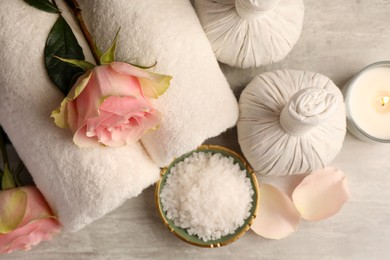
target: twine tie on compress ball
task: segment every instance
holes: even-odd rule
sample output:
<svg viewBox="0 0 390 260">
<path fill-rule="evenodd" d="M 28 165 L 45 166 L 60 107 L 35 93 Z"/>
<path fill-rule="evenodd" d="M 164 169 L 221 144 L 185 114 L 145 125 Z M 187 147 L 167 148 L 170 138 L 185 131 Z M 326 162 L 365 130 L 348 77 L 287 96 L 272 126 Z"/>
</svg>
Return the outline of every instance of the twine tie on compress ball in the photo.
<svg viewBox="0 0 390 260">
<path fill-rule="evenodd" d="M 273 9 L 274 7 L 281 0 L 236 0 L 235 3 L 236 10 L 240 17 L 247 20 L 252 19 L 259 17 L 264 14 Z"/>
<path fill-rule="evenodd" d="M 312 87 L 308 88 L 304 88 L 293 95 L 287 105 L 283 109 L 280 116 L 280 124 L 282 129 L 288 134 L 294 136 L 301 136 L 314 127 L 321 124 L 327 120 L 336 109 L 337 97 L 333 94 L 327 93 L 324 89 Z"/>
</svg>

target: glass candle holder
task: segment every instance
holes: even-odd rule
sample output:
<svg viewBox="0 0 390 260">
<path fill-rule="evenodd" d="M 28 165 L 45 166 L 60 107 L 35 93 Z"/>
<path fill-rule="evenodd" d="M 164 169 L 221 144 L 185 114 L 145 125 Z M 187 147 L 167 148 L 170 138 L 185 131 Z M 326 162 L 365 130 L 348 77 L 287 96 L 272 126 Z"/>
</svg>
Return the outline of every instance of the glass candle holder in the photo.
<svg viewBox="0 0 390 260">
<path fill-rule="evenodd" d="M 390 143 L 390 61 L 382 61 L 369 65 L 363 69 L 350 80 L 347 83 L 343 88 L 343 92 L 346 106 L 347 124 L 347 128 L 349 132 L 361 140 L 369 142 L 373 142 Z"/>
</svg>

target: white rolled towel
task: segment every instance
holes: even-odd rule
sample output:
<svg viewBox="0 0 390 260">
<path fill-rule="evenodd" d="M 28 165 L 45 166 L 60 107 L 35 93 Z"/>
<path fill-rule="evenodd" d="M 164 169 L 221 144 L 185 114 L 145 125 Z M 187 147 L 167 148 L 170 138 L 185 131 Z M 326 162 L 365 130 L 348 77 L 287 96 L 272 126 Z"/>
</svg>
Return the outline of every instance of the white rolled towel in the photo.
<svg viewBox="0 0 390 260">
<path fill-rule="evenodd" d="M 0 60 L 3 65 L 0 69 L 0 122 L 9 136 L 21 158 L 29 170 L 38 186 L 66 229 L 75 231 L 119 206 L 126 199 L 137 195 L 146 187 L 155 182 L 159 176 L 159 169 L 139 143 L 121 148 L 95 148 L 81 149 L 72 143 L 72 132 L 57 128 L 50 117 L 50 112 L 58 106 L 63 99 L 62 95 L 49 80 L 43 62 L 43 50 L 47 35 L 58 16 L 34 9 L 22 1 L 4 0 L 0 3 L 0 40 L 2 47 L 0 51 Z M 140 59 L 130 61 L 140 64 L 152 64 L 157 61 L 157 71 L 175 76 L 171 87 L 156 104 L 164 117 L 160 130 L 144 139 L 144 145 L 159 165 L 165 165 L 170 159 L 196 147 L 208 137 L 217 135 L 228 127 L 234 125 L 238 115 L 237 103 L 213 56 L 211 49 L 189 2 L 180 0 L 172 1 L 171 5 L 166 5 L 166 1 L 105 1 L 83 2 L 89 5 L 85 13 L 95 18 L 90 20 L 97 31 L 102 30 L 100 42 L 106 44 L 112 40 L 113 33 L 122 25 L 118 60 L 129 61 L 132 56 Z"/>
<path fill-rule="evenodd" d="M 135 64 L 146 65 L 157 63 L 155 70 L 160 73 L 172 75 L 171 87 L 156 101 L 156 108 L 162 112 L 163 120 L 158 130 L 151 133 L 142 138 L 143 145 L 154 161 L 160 166 L 165 166 L 173 159 L 199 146 L 205 139 L 216 136 L 235 125 L 238 118 L 238 107 L 237 102 L 224 76 L 220 70 L 212 50 L 189 0 L 97 0 L 93 1 L 85 0 L 79 0 L 81 6 L 87 22 L 91 27 L 92 33 L 97 40 L 98 45 L 108 47 L 116 30 L 121 27 L 117 50 L 117 60 L 122 61 L 130 61 Z"/>
<path fill-rule="evenodd" d="M 8 0 L 1 0 L 0 5 L 0 40 L 1 44 L 0 55 L 1 66 L 0 71 L 0 122 L 10 138 L 19 155 L 32 175 L 37 186 L 43 194 L 52 208 L 58 216 L 65 229 L 75 231 L 119 206 L 128 198 L 136 196 L 145 188 L 156 181 L 159 176 L 159 168 L 152 162 L 139 143 L 121 148 L 113 148 L 103 147 L 87 149 L 80 149 L 72 142 L 72 132 L 56 127 L 50 115 L 51 111 L 57 107 L 64 97 L 61 93 L 50 81 L 44 66 L 43 52 L 47 36 L 58 16 L 34 9 L 22 1 Z"/>
</svg>

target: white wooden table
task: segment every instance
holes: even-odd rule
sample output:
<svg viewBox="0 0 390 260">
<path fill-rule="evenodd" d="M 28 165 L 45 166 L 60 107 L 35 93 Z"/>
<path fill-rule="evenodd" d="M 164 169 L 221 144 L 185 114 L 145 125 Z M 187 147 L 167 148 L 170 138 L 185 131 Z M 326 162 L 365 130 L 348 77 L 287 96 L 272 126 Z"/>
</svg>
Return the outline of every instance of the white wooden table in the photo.
<svg viewBox="0 0 390 260">
<path fill-rule="evenodd" d="M 367 144 L 347 135 L 343 149 L 332 165 L 341 168 L 348 177 L 352 198 L 344 207 L 339 214 L 327 220 L 316 223 L 302 222 L 297 232 L 285 239 L 277 241 L 263 239 L 250 231 L 242 238 L 229 246 L 217 249 L 203 249 L 186 244 L 172 235 L 159 219 L 154 202 L 154 187 L 147 189 L 138 197 L 130 200 L 113 212 L 76 233 L 63 233 L 50 242 L 45 242 L 28 252 L 19 252 L 0 257 L 0 259 L 73 259 L 137 259 L 141 258 L 166 259 L 376 259 L 390 259 L 390 144 Z M 390 0 L 321 0 L 313 1 L 305 0 L 306 11 L 302 36 L 290 55 L 283 62 L 253 70 L 234 69 L 227 66 L 221 65 L 237 96 L 253 76 L 263 71 L 284 68 L 315 71 L 329 76 L 340 87 L 358 70 L 371 63 L 382 60 L 390 60 Z M 223 135 L 207 142 L 226 146 L 239 151 L 235 128 Z"/>
</svg>

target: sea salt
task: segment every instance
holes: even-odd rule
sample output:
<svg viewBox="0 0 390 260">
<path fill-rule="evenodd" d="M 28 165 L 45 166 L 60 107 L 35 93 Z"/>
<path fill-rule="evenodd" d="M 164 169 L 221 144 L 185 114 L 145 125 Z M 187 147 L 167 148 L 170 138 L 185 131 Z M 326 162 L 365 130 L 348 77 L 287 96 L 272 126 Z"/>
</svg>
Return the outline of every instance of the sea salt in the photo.
<svg viewBox="0 0 390 260">
<path fill-rule="evenodd" d="M 241 227 L 250 215 L 250 211 L 252 204 L 252 197 L 254 193 L 250 180 L 246 175 L 245 171 L 241 170 L 238 164 L 234 162 L 233 158 L 223 156 L 217 153 L 216 154 L 201 152 L 196 152 L 189 157 L 178 163 L 172 167 L 160 194 L 161 202 L 163 209 L 166 213 L 167 218 L 172 220 L 174 225 L 187 230 L 188 234 L 197 236 L 204 241 L 215 240 L 227 235 L 234 233 L 237 228 Z"/>
</svg>

